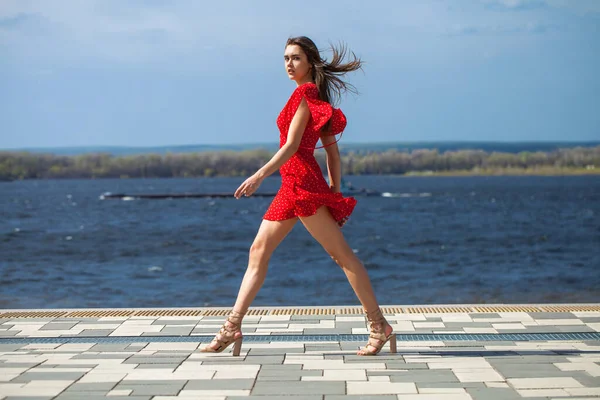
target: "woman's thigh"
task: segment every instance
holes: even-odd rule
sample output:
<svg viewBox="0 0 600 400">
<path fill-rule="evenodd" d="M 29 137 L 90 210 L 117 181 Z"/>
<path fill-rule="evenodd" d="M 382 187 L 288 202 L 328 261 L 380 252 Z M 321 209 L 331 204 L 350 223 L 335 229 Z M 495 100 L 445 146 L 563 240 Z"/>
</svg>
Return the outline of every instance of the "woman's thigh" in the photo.
<svg viewBox="0 0 600 400">
<path fill-rule="evenodd" d="M 301 221 L 310 234 L 317 240 L 329 255 L 338 263 L 354 256 L 354 254 L 344 237 L 340 227 L 337 224 L 326 206 L 321 206 L 314 215 L 307 217 L 300 217 Z"/>
<path fill-rule="evenodd" d="M 295 218 L 288 219 L 281 221 L 272 221 L 264 219 L 262 221 L 257 234 L 252 245 L 252 249 L 259 250 L 269 256 L 270 256 L 277 247 L 289 233 L 299 218 L 293 217 Z"/>
</svg>

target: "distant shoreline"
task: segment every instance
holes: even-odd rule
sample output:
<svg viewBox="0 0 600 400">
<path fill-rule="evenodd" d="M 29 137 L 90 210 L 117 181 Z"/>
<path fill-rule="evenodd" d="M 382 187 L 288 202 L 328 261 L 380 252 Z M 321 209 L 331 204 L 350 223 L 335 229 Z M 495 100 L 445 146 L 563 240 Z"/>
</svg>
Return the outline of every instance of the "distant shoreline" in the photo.
<svg viewBox="0 0 600 400">
<path fill-rule="evenodd" d="M 600 168 L 594 168 L 590 169 L 584 168 L 549 168 L 547 169 L 513 169 L 491 170 L 484 170 L 480 171 L 468 170 L 442 171 L 415 171 L 409 172 L 400 176 L 408 177 L 445 176 L 564 176 L 587 175 L 600 175 Z"/>
</svg>

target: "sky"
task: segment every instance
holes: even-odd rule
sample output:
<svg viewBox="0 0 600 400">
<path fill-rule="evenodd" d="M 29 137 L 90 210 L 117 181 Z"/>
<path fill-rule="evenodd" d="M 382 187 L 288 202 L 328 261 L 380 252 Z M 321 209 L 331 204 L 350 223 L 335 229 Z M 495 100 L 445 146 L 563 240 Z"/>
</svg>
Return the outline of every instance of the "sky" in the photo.
<svg viewBox="0 0 600 400">
<path fill-rule="evenodd" d="M 325 58 L 330 58 L 329 44 L 345 43 L 364 63 L 363 70 L 346 75 L 345 79 L 356 87 L 360 94 L 347 94 L 338 105 L 349 119 L 342 140 L 349 142 L 480 141 L 600 141 L 600 0 L 383 0 L 371 2 L 360 0 L 305 0 L 301 2 L 226 0 L 216 2 L 189 0 L 0 0 L 0 149 L 78 146 L 155 146 L 172 145 L 278 143 L 280 137 L 274 120 L 296 86 L 285 73 L 283 55 L 287 37 L 305 35 L 314 40 Z"/>
</svg>

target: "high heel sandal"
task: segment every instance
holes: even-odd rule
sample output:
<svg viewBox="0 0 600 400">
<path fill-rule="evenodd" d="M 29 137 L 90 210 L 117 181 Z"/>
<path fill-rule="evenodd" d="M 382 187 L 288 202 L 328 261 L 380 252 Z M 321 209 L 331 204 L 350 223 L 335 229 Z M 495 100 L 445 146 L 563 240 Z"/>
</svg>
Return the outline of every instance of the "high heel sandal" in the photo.
<svg viewBox="0 0 600 400">
<path fill-rule="evenodd" d="M 220 353 L 233 343 L 234 345 L 232 353 L 233 356 L 239 356 L 243 338 L 241 335 L 237 338 L 235 336 L 237 332 L 241 332 L 241 325 L 242 319 L 245 313 L 240 313 L 234 310 L 232 310 L 227 318 L 226 322 L 222 326 L 218 333 L 213 339 L 210 344 L 206 345 L 204 348 L 200 349 L 200 352 L 213 353 Z M 212 343 L 217 343 L 219 346 L 215 348 L 211 347 Z M 226 323 L 229 322 L 230 326 Z"/>
<path fill-rule="evenodd" d="M 390 353 L 396 353 L 397 349 L 396 334 L 392 332 L 388 335 L 386 335 L 385 330 L 390 325 L 384 317 L 379 307 L 377 310 L 370 312 L 365 311 L 367 315 L 370 331 L 369 339 L 367 345 L 361 349 L 358 355 L 375 355 L 379 353 L 385 344 L 389 341 L 390 343 Z M 375 349 L 375 351 L 368 350 L 370 347 Z"/>
</svg>

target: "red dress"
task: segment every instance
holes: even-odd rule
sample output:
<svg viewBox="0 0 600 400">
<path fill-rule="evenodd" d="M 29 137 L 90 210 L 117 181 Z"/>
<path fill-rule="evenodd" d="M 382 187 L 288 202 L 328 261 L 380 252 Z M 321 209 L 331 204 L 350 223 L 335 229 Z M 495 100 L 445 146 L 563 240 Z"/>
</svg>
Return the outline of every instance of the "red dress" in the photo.
<svg viewBox="0 0 600 400">
<path fill-rule="evenodd" d="M 319 99 L 317 86 L 310 82 L 298 86 L 277 118 L 277 125 L 280 131 L 280 148 L 286 143 L 288 131 L 293 117 L 301 102 L 302 98 L 306 99 L 311 115 L 301 139 L 300 146 L 296 153 L 279 168 L 282 181 L 280 188 L 263 218 L 272 221 L 279 221 L 301 216 L 313 216 L 321 205 L 326 205 L 339 226 L 343 226 L 352 212 L 357 202 L 353 197 L 345 197 L 340 193 L 332 192 L 325 179 L 321 169 L 314 156 L 315 147 L 321 135 L 320 130 L 330 118 L 332 119 L 330 135 L 341 134 L 346 125 L 346 119 L 341 110 L 332 108 L 330 104 Z"/>
</svg>

